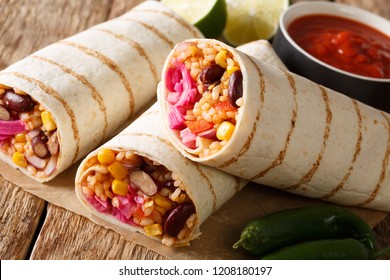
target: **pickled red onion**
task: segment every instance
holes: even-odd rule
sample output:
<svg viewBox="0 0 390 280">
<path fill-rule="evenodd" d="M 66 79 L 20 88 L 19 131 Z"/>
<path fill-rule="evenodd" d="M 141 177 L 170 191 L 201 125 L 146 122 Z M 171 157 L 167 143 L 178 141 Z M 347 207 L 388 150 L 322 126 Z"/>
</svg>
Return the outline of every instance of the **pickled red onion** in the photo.
<svg viewBox="0 0 390 280">
<path fill-rule="evenodd" d="M 165 82 L 166 86 L 169 91 L 167 98 L 168 103 L 171 104 L 170 109 L 168 115 L 169 124 L 171 129 L 182 129 L 185 127 L 184 123 L 185 119 L 184 118 L 186 109 L 190 109 L 196 101 L 197 95 L 198 94 L 195 83 L 185 65 L 177 60 L 173 60 L 172 63 L 173 68 L 169 68 L 165 77 Z"/>
<path fill-rule="evenodd" d="M 174 106 L 171 105 L 170 108 L 168 115 L 169 125 L 171 129 L 182 129 L 185 127 L 184 120 L 185 122 L 184 116 L 185 114 L 181 108 Z"/>
<path fill-rule="evenodd" d="M 196 100 L 197 90 L 194 88 L 190 89 L 189 89 L 181 94 L 180 98 L 176 104 L 175 105 L 179 107 L 187 108 L 188 109 L 192 109 L 190 108 L 194 106 L 192 105 Z"/>
<path fill-rule="evenodd" d="M 26 131 L 26 127 L 24 122 L 20 120 L 17 120 L 13 121 L 0 121 L 0 139 L 5 139 L 9 137 L 10 136 Z"/>
<path fill-rule="evenodd" d="M 180 131 L 180 137 L 183 144 L 192 149 L 196 147 L 196 135 L 192 133 L 190 129 L 188 127 Z"/>
<path fill-rule="evenodd" d="M 206 138 L 210 139 L 215 140 L 217 139 L 216 134 L 216 130 L 215 128 L 211 128 L 211 129 L 206 130 L 199 133 L 198 136 L 205 138 Z"/>
<path fill-rule="evenodd" d="M 94 206 L 94 208 L 100 212 L 109 212 L 109 211 L 111 208 L 111 204 L 110 204 L 106 201 L 101 200 L 97 195 L 93 195 L 95 196 L 93 197 L 88 198 L 88 202 L 92 205 Z"/>
<path fill-rule="evenodd" d="M 121 196 L 117 195 L 119 196 L 115 196 L 118 200 L 119 202 L 118 209 L 122 215 L 128 219 L 134 214 L 134 209 L 135 211 L 136 204 L 134 201 L 130 200 L 126 197 Z"/>
</svg>

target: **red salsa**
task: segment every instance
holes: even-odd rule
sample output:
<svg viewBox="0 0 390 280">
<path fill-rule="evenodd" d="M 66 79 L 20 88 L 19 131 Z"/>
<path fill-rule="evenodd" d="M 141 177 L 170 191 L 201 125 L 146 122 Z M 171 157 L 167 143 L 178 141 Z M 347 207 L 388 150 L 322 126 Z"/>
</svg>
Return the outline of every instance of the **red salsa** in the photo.
<svg viewBox="0 0 390 280">
<path fill-rule="evenodd" d="M 373 28 L 353 20 L 336 16 L 318 14 L 300 17 L 292 22 L 288 27 L 288 32 L 294 41 L 307 52 L 318 59 L 337 68 L 360 75 L 377 78 L 390 78 L 390 37 Z"/>
</svg>

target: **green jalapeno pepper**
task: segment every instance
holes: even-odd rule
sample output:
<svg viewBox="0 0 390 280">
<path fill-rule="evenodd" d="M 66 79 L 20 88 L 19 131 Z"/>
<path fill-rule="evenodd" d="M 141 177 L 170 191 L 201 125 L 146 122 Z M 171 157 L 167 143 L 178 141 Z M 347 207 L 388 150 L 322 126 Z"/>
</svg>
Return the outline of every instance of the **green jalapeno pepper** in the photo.
<svg viewBox="0 0 390 280">
<path fill-rule="evenodd" d="M 282 248 L 262 257 L 261 260 L 367 260 L 374 259 L 380 256 L 388 255 L 390 252 L 390 248 L 387 248 L 376 251 L 369 250 L 365 244 L 353 238 L 348 238 L 344 239 L 329 239 L 310 241 L 296 244 Z"/>
<path fill-rule="evenodd" d="M 310 241 L 296 244 L 277 250 L 261 258 L 263 260 L 368 260 L 373 258 L 371 251 L 368 249 L 366 245 L 355 239 L 349 238 L 347 239 L 330 239 Z"/>
<path fill-rule="evenodd" d="M 370 250 L 377 250 L 378 246 L 372 229 L 361 219 L 351 212 L 341 207 L 326 205 L 317 205 L 279 211 L 265 216 L 257 220 L 251 222 L 243 229 L 240 239 L 233 246 L 233 248 L 242 247 L 252 254 L 257 255 L 264 255 L 286 246 L 313 240 L 340 238 L 353 238 L 361 242 Z"/>
</svg>

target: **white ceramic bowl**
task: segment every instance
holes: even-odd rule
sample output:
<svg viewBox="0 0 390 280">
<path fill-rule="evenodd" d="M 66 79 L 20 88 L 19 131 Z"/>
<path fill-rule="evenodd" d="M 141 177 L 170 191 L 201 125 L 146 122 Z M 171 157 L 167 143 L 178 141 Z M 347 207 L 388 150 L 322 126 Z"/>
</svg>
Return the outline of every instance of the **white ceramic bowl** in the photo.
<svg viewBox="0 0 390 280">
<path fill-rule="evenodd" d="M 343 17 L 357 21 L 374 28 L 390 37 L 390 21 L 377 15 L 356 7 L 348 5 L 325 1 L 315 1 L 311 2 L 301 2 L 291 5 L 280 17 L 278 30 L 273 40 L 273 46 L 276 52 L 290 71 L 298 74 L 318 83 L 354 98 L 367 104 L 390 113 L 390 79 L 373 78 L 355 74 L 339 69 L 321 61 L 308 53 L 295 43 L 287 31 L 289 24 L 296 19 L 306 15 L 321 14 Z"/>
</svg>

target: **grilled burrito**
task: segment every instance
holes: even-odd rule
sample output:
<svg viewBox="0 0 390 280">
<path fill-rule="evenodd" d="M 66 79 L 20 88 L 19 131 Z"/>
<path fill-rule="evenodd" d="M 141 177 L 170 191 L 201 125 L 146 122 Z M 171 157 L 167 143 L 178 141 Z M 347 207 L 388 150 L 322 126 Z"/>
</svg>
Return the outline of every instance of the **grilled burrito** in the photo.
<svg viewBox="0 0 390 280">
<path fill-rule="evenodd" d="M 75 189 L 77 196 L 81 202 L 88 210 L 109 223 L 113 224 L 130 231 L 140 232 L 169 246 L 184 246 L 200 235 L 200 226 L 204 221 L 208 217 L 243 187 L 246 181 L 216 169 L 195 163 L 182 156 L 171 143 L 163 132 L 158 106 L 155 104 L 123 131 L 102 146 L 89 154 L 82 162 L 78 168 L 75 181 Z"/>
<path fill-rule="evenodd" d="M 390 123 L 389 115 L 283 69 L 253 58 L 221 42 L 210 39 L 191 39 L 178 43 L 167 57 L 158 88 L 158 100 L 167 134 L 178 150 L 192 161 L 215 167 L 226 172 L 242 178 L 300 195 L 350 206 L 357 206 L 386 211 L 390 211 L 390 180 L 389 169 Z"/>
<path fill-rule="evenodd" d="M 107 139 L 127 121 L 155 98 L 155 89 L 166 56 L 175 44 L 187 38 L 202 37 L 201 33 L 167 8 L 157 1 L 146 1 L 122 16 L 95 26 L 85 31 L 51 45 L 40 50 L 0 72 L 0 159 L 40 182 L 48 181 L 81 158 L 103 141 Z"/>
</svg>

